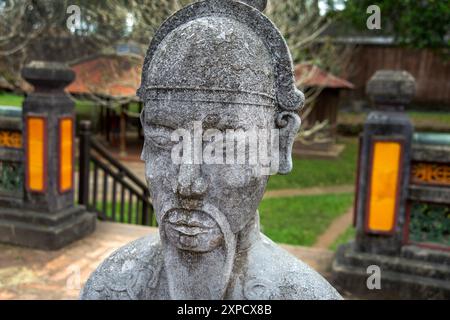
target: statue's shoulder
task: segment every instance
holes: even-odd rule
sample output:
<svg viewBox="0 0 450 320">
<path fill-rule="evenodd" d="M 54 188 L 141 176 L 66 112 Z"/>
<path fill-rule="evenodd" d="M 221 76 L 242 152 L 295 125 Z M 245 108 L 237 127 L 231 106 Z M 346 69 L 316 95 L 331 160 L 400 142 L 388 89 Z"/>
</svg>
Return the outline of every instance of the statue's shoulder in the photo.
<svg viewBox="0 0 450 320">
<path fill-rule="evenodd" d="M 264 235 L 261 235 L 261 241 L 249 251 L 249 269 L 247 275 L 247 279 L 244 291 L 246 298 L 271 299 L 327 300 L 342 299 L 339 293 L 321 275 L 306 264 L 282 248 Z"/>
<path fill-rule="evenodd" d="M 151 235 L 136 240 L 118 249 L 106 259 L 102 263 L 91 275 L 85 285 L 79 297 L 84 300 L 120 300 L 151 299 L 160 279 L 160 275 L 163 264 L 161 245 L 159 240 L 159 236 Z"/>
</svg>

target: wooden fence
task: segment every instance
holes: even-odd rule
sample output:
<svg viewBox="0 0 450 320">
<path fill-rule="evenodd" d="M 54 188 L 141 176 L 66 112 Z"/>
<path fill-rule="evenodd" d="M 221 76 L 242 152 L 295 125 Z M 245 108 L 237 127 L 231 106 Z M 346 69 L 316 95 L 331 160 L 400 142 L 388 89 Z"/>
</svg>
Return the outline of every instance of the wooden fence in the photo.
<svg viewBox="0 0 450 320">
<path fill-rule="evenodd" d="M 379 45 L 361 45 L 354 50 L 353 62 L 343 74 L 343 78 L 347 79 L 355 85 L 355 91 L 343 93 L 343 99 L 348 98 L 365 99 L 365 85 L 370 78 L 377 70 L 384 69 L 405 70 L 409 72 L 416 78 L 417 86 L 417 93 L 413 104 L 446 107 L 450 111 L 450 59 L 445 60 L 444 55 L 429 49 L 412 49 L 393 46 Z"/>
</svg>

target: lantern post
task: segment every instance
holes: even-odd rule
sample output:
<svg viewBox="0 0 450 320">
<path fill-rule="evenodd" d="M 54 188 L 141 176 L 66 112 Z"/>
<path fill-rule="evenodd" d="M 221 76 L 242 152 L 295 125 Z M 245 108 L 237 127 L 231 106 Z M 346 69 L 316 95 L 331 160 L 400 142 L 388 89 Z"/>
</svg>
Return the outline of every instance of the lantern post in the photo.
<svg viewBox="0 0 450 320">
<path fill-rule="evenodd" d="M 23 200 L 19 207 L 1 208 L 7 214 L 0 217 L 0 241 L 42 249 L 59 249 L 67 244 L 92 232 L 95 228 L 95 215 L 86 211 L 85 207 L 75 205 L 74 200 L 75 183 L 74 179 L 75 163 L 75 120 L 74 103 L 64 91 L 65 87 L 73 81 L 75 76 L 74 72 L 64 64 L 49 62 L 35 61 L 26 66 L 22 72 L 24 79 L 34 86 L 35 90 L 27 96 L 23 104 L 22 118 L 23 122 L 23 131 L 22 136 L 24 155 L 24 191 Z"/>
</svg>

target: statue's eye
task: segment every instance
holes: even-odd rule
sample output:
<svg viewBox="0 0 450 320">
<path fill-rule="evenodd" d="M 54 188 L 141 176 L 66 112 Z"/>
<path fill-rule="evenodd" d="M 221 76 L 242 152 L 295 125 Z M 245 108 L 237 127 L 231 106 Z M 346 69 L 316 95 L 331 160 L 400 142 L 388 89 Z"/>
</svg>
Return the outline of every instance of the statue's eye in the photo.
<svg viewBox="0 0 450 320">
<path fill-rule="evenodd" d="M 171 141 L 171 135 L 173 130 L 167 127 L 151 125 L 146 128 L 145 132 L 145 136 L 148 141 L 155 146 L 159 148 L 168 149 L 172 148 L 174 144 L 175 143 Z"/>
<path fill-rule="evenodd" d="M 149 137 L 152 143 L 158 146 L 159 147 L 165 147 L 169 145 L 171 143 L 170 138 L 171 137 L 167 138 L 169 137 L 162 135 L 155 135 Z"/>
</svg>

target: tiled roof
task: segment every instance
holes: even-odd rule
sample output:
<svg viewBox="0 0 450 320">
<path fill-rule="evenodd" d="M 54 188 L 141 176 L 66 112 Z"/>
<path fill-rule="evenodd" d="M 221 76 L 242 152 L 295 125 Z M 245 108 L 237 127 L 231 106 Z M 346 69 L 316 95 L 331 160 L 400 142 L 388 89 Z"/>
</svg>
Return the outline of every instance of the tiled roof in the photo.
<svg viewBox="0 0 450 320">
<path fill-rule="evenodd" d="M 353 89 L 354 85 L 346 80 L 338 77 L 332 74 L 327 72 L 312 64 L 306 63 L 302 63 L 295 66 L 295 74 L 296 82 L 297 86 L 306 87 L 338 88 L 349 89 Z"/>
<path fill-rule="evenodd" d="M 76 79 L 66 90 L 73 94 L 93 94 L 105 97 L 119 98 L 136 96 L 136 91 L 140 84 L 142 67 L 143 63 L 143 58 L 135 56 L 106 55 L 84 60 L 71 66 L 76 74 Z"/>
</svg>

